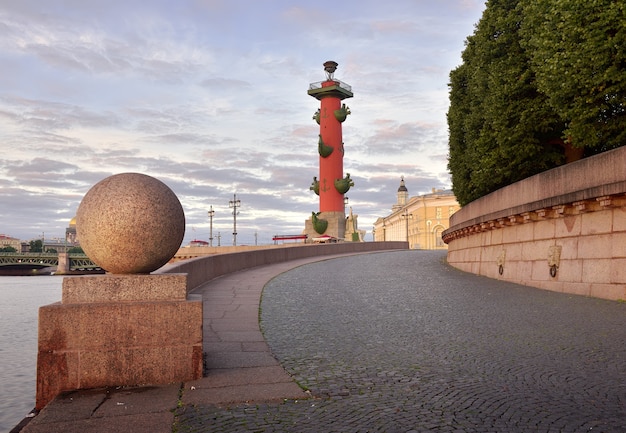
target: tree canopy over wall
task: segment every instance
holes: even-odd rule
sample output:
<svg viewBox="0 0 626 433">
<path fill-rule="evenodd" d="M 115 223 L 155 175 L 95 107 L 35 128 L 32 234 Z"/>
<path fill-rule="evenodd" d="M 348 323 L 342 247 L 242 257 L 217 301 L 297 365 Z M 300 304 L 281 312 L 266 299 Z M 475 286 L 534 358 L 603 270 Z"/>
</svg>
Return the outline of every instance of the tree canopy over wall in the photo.
<svg viewBox="0 0 626 433">
<path fill-rule="evenodd" d="M 622 0 L 489 0 L 473 35 L 467 38 L 462 64 L 450 73 L 450 107 L 448 112 L 449 140 L 449 169 L 452 175 L 453 190 L 461 206 L 504 186 L 578 158 L 584 154 L 593 154 L 626 144 L 626 6 Z"/>
</svg>

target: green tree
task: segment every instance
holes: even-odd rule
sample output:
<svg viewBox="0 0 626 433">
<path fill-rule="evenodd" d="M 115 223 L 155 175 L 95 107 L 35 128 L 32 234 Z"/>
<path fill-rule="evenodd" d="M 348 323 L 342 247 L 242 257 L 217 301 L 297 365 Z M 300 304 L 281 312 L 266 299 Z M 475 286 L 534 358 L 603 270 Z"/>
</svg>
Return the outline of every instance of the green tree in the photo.
<svg viewBox="0 0 626 433">
<path fill-rule="evenodd" d="M 574 146 L 586 148 L 594 153 L 624 145 L 626 141 L 626 2 L 619 0 L 522 0 L 519 10 L 525 18 L 521 30 L 525 46 L 530 54 L 531 64 L 537 78 L 537 88 L 546 94 L 552 107 L 567 124 L 564 134 Z"/>
<path fill-rule="evenodd" d="M 80 247 L 72 247 L 68 249 L 68 253 L 73 254 L 84 254 L 84 252 L 82 248 Z"/>
<path fill-rule="evenodd" d="M 29 243 L 29 251 L 32 252 L 42 252 L 43 250 L 43 242 L 40 238 L 36 240 L 31 240 Z"/>
<path fill-rule="evenodd" d="M 476 164 L 470 151 L 471 147 L 467 144 L 474 142 L 475 138 L 470 136 L 480 129 L 469 126 L 472 113 L 470 106 L 471 101 L 469 88 L 468 66 L 464 63 L 450 73 L 450 107 L 447 115 L 449 131 L 449 154 L 448 167 L 452 178 L 453 190 L 459 203 L 464 204 L 471 201 L 472 192 L 475 188 L 472 184 L 472 167 Z"/>
<path fill-rule="evenodd" d="M 529 66 L 530 60 L 521 44 L 519 31 L 521 24 L 517 0 L 489 0 L 473 35 L 468 37 L 462 57 L 463 63 L 450 73 L 450 107 L 448 113 L 450 143 L 448 167 L 452 176 L 452 187 L 458 201 L 462 205 L 504 186 L 560 164 L 564 162 L 564 152 L 561 139 L 564 125 L 549 104 L 546 96 L 537 90 L 534 75 Z"/>
<path fill-rule="evenodd" d="M 14 247 L 6 245 L 1 248 L 0 247 L 0 252 L 13 253 L 17 252 L 17 251 Z"/>
</svg>

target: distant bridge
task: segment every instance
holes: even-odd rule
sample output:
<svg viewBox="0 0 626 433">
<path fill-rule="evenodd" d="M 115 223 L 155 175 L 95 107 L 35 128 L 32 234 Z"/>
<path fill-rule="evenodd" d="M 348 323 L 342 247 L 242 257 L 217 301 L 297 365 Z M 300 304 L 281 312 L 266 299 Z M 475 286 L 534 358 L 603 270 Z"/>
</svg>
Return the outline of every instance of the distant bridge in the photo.
<svg viewBox="0 0 626 433">
<path fill-rule="evenodd" d="M 0 273 L 10 273 L 17 274 L 21 271 L 27 271 L 29 270 L 40 271 L 51 267 L 50 272 L 66 273 L 75 273 L 101 271 L 103 272 L 101 268 L 90 260 L 85 254 L 69 254 L 61 253 L 62 256 L 67 256 L 66 260 L 61 259 L 61 264 L 65 269 L 59 269 L 59 253 L 0 253 Z"/>
</svg>

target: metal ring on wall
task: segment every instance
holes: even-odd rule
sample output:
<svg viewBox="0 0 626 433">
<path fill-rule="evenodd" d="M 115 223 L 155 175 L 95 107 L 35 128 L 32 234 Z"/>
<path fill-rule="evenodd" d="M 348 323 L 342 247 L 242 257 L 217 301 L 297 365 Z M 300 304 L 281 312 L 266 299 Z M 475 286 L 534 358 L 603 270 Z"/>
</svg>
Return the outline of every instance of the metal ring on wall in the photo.
<svg viewBox="0 0 626 433">
<path fill-rule="evenodd" d="M 558 269 L 556 265 L 552 265 L 550 268 L 550 276 L 554 278 L 555 277 L 557 273 L 557 269 Z"/>
<path fill-rule="evenodd" d="M 503 275 L 503 271 L 504 271 L 503 265 L 499 265 L 499 271 L 498 269 L 499 275 Z"/>
</svg>

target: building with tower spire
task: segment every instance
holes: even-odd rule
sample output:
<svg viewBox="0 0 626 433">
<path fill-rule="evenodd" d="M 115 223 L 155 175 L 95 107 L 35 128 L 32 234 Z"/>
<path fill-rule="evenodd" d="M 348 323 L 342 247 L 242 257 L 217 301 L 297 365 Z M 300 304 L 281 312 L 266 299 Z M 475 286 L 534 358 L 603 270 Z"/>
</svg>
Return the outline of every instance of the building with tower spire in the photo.
<svg viewBox="0 0 626 433">
<path fill-rule="evenodd" d="M 404 177 L 402 175 L 401 178 L 400 185 L 397 191 L 397 202 L 393 207 L 392 205 L 392 210 L 396 210 L 400 209 L 407 204 L 408 198 L 408 190 L 405 185 Z"/>
<path fill-rule="evenodd" d="M 410 249 L 447 249 L 447 245 L 443 241 L 441 236 L 443 231 L 449 228 L 449 217 L 461 207 L 460 206 L 451 190 L 434 189 L 429 193 L 409 198 L 408 192 L 403 175 L 400 181 L 400 185 L 397 191 L 397 201 L 392 207 L 391 214 L 377 219 L 374 224 L 373 235 L 375 241 L 408 241 Z"/>
</svg>

